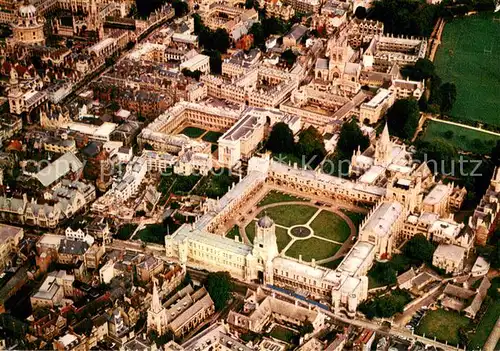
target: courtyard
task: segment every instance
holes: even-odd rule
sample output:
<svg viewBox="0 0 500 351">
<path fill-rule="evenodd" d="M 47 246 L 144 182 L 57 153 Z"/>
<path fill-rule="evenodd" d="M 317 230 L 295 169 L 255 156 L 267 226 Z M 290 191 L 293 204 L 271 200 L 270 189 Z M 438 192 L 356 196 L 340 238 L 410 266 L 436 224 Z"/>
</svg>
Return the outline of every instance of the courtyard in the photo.
<svg viewBox="0 0 500 351">
<path fill-rule="evenodd" d="M 500 79 L 498 64 L 500 57 L 500 14 L 485 13 L 455 19 L 446 24 L 443 32 L 442 43 L 437 52 L 435 62 L 436 70 L 443 82 L 453 82 L 457 88 L 457 98 L 450 115 L 460 120 L 466 120 L 474 122 L 481 122 L 500 127 L 500 122 L 497 117 L 500 109 L 500 102 L 496 88 Z"/>
<path fill-rule="evenodd" d="M 348 214 L 336 209 L 325 208 L 307 203 L 305 199 L 282 193 L 272 190 L 258 203 L 259 211 L 251 221 L 245 226 L 245 235 L 252 244 L 256 234 L 256 221 L 264 215 L 271 217 L 276 225 L 276 234 L 278 248 L 281 254 L 294 258 L 310 262 L 314 259 L 319 263 L 323 262 L 327 263 L 339 259 L 335 256 L 347 239 L 356 233 L 356 225 Z M 234 229 L 226 236 L 234 237 Z"/>
</svg>

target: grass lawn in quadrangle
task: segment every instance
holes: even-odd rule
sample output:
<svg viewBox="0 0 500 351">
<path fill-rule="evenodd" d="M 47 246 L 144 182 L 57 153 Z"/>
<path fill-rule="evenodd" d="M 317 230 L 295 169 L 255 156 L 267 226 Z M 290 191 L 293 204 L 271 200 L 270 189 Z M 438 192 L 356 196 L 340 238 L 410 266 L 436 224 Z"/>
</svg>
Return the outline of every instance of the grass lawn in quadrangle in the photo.
<svg viewBox="0 0 500 351">
<path fill-rule="evenodd" d="M 328 211 L 322 210 L 315 218 L 310 225 L 314 231 L 314 235 L 335 241 L 340 242 L 344 242 L 349 236 L 351 231 L 349 225 L 341 217 L 334 213 Z"/>
<path fill-rule="evenodd" d="M 239 227 L 236 225 L 235 225 L 226 233 L 225 237 L 229 238 L 234 240 L 236 236 L 239 236 L 241 242 L 241 236 L 239 231 Z"/>
<path fill-rule="evenodd" d="M 271 204 L 285 202 L 300 201 L 306 202 L 310 201 L 304 198 L 297 197 L 293 195 L 281 192 L 275 190 L 271 190 L 271 191 L 267 193 L 263 199 L 258 203 L 258 207 L 262 207 Z"/>
<path fill-rule="evenodd" d="M 498 96 L 498 88 L 500 80 L 500 71 L 497 66 L 500 61 L 500 21 L 493 21 L 494 16 L 498 18 L 500 14 L 494 14 L 490 12 L 454 19 L 448 22 L 445 26 L 440 46 L 436 54 L 435 63 L 437 73 L 443 82 L 453 82 L 457 88 L 457 98 L 450 115 L 463 120 L 478 121 L 493 125 L 500 126 L 499 112 L 500 108 L 500 100 Z"/>
<path fill-rule="evenodd" d="M 276 227 L 276 229 L 275 233 L 277 238 L 277 242 L 278 250 L 281 252 L 292 239 L 288 234 L 288 230 L 280 227 Z"/>
<path fill-rule="evenodd" d="M 435 336 L 437 340 L 444 342 L 447 341 L 451 345 L 456 345 L 460 343 L 459 334 L 459 329 L 462 327 L 467 327 L 470 321 L 467 317 L 461 316 L 458 312 L 441 309 L 431 310 L 427 312 L 420 323 L 416 328 L 415 333 L 420 335 L 424 335 L 429 338 L 433 339 Z"/>
<path fill-rule="evenodd" d="M 253 243 L 256 233 L 256 221 L 252 220 L 245 228 L 245 232 L 249 241 L 252 243 Z"/>
<path fill-rule="evenodd" d="M 277 339 L 281 340 L 285 342 L 290 343 L 295 335 L 295 332 L 287 328 L 277 325 L 275 326 L 274 326 L 270 333 L 271 336 Z"/>
<path fill-rule="evenodd" d="M 186 127 L 179 133 L 182 134 L 194 139 L 198 138 L 205 133 L 205 130 L 197 127 L 188 126 L 190 127 Z"/>
<path fill-rule="evenodd" d="M 489 154 L 500 138 L 500 136 L 498 136 L 484 132 L 469 129 L 469 128 L 452 125 L 446 123 L 435 121 L 429 121 L 429 122 L 423 135 L 422 140 L 432 143 L 434 141 L 441 140 L 454 146 L 457 150 L 461 150 L 467 152 L 471 152 L 475 154 Z M 452 136 L 447 138 L 444 134 L 452 132 Z"/>
<path fill-rule="evenodd" d="M 312 237 L 304 240 L 296 240 L 285 253 L 286 257 L 287 256 L 299 259 L 299 255 L 302 255 L 302 259 L 305 261 L 310 261 L 314 258 L 316 261 L 328 258 L 333 256 L 342 246 L 314 237 Z"/>
<path fill-rule="evenodd" d="M 214 144 L 218 142 L 218 139 L 224 134 L 220 132 L 211 131 L 209 131 L 203 135 L 202 140 L 207 142 L 214 143 Z"/>
<path fill-rule="evenodd" d="M 269 208 L 259 213 L 258 218 L 262 217 L 266 214 L 277 224 L 282 226 L 289 227 L 296 225 L 302 224 L 306 224 L 311 217 L 317 212 L 317 208 L 305 205 L 283 205 Z"/>
</svg>

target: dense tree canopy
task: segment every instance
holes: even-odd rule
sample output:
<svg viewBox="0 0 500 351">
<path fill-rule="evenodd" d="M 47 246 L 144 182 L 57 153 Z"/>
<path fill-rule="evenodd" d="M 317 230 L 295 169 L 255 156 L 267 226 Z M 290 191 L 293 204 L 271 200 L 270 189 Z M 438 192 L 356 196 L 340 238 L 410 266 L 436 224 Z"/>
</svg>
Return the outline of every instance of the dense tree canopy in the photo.
<svg viewBox="0 0 500 351">
<path fill-rule="evenodd" d="M 406 243 L 403 248 L 403 251 L 405 255 L 416 261 L 423 262 L 431 264 L 435 248 L 432 243 L 429 242 L 425 236 L 421 234 L 417 234 L 409 240 Z"/>
<path fill-rule="evenodd" d="M 297 55 L 290 49 L 288 49 L 282 53 L 281 56 L 281 60 L 283 60 L 287 65 L 289 67 L 293 66 L 297 58 Z"/>
<path fill-rule="evenodd" d="M 209 50 L 216 50 L 222 53 L 226 53 L 231 44 L 231 40 L 226 30 L 222 28 L 218 28 L 217 30 L 213 31 L 203 25 L 199 33 L 199 43 L 204 49 Z"/>
<path fill-rule="evenodd" d="M 372 277 L 378 282 L 384 285 L 390 285 L 396 283 L 397 273 L 394 269 L 390 263 L 376 262 L 368 274 Z"/>
<path fill-rule="evenodd" d="M 288 153 L 293 152 L 294 148 L 294 140 L 293 133 L 290 129 L 286 123 L 280 122 L 274 125 L 268 139 L 266 147 L 273 153 L 279 154 L 280 153 Z"/>
<path fill-rule="evenodd" d="M 153 12 L 158 9 L 167 2 L 164 0 L 136 0 L 136 4 L 137 12 L 139 16 L 144 18 L 147 17 Z"/>
<path fill-rule="evenodd" d="M 498 140 L 492 150 L 491 155 L 491 161 L 493 162 L 495 166 L 499 166 L 500 164 L 500 140 Z"/>
<path fill-rule="evenodd" d="M 209 58 L 210 70 L 212 74 L 221 74 L 222 72 L 222 60 L 220 52 L 216 50 L 206 50 L 202 52 L 203 54 L 209 56 Z"/>
<path fill-rule="evenodd" d="M 356 18 L 361 19 L 365 19 L 367 15 L 367 13 L 366 8 L 362 6 L 358 6 L 356 9 L 354 14 Z"/>
<path fill-rule="evenodd" d="M 455 161 L 458 156 L 458 152 L 454 145 L 444 139 L 435 139 L 431 142 L 421 141 L 415 143 L 418 151 L 415 158 L 421 161 L 426 161 L 429 167 L 433 172 L 442 174 L 447 173 L 448 175 L 451 170 L 451 163 Z M 457 173 L 460 169 L 456 169 Z"/>
<path fill-rule="evenodd" d="M 419 81 L 433 77 L 435 74 L 435 68 L 433 62 L 428 59 L 424 58 L 418 59 L 413 67 L 408 67 L 405 73 L 407 73 L 410 79 L 414 80 Z"/>
<path fill-rule="evenodd" d="M 363 134 L 358 124 L 354 118 L 352 120 L 343 124 L 340 133 L 339 140 L 337 144 L 337 151 L 346 157 L 350 157 L 355 150 L 359 147 L 363 152 L 369 145 L 369 138 Z"/>
<path fill-rule="evenodd" d="M 378 297 L 372 300 L 368 300 L 364 302 L 359 306 L 359 310 L 364 314 L 365 314 L 367 318 L 371 319 L 375 317 L 379 317 L 386 318 L 391 317 L 397 313 L 403 312 L 404 307 L 407 302 L 411 300 L 409 293 L 403 290 L 398 289 L 391 292 L 390 294 Z"/>
<path fill-rule="evenodd" d="M 208 292 L 214 303 L 216 310 L 220 310 L 225 307 L 227 303 L 231 296 L 233 286 L 229 272 L 216 272 L 214 273 L 209 273 L 207 277 L 206 286 Z"/>
<path fill-rule="evenodd" d="M 371 12 L 367 15 L 371 19 L 378 20 L 384 23 L 384 31 L 388 33 L 407 35 L 428 37 L 432 32 L 435 22 L 439 16 L 440 12 L 440 6 L 436 5 L 432 5 L 425 2 L 412 0 L 380 0 L 373 2 Z"/>
<path fill-rule="evenodd" d="M 189 8 L 187 2 L 180 0 L 173 0 L 172 2 L 172 6 L 175 12 L 175 16 L 177 17 L 181 17 L 184 16 L 189 12 Z"/>
<path fill-rule="evenodd" d="M 306 163 L 312 160 L 311 164 L 314 166 L 318 164 L 323 159 L 326 154 L 323 138 L 316 128 L 309 126 L 308 128 L 302 131 L 299 135 L 299 140 L 296 146 L 296 152 L 297 156 L 301 157 L 305 157 Z"/>
<path fill-rule="evenodd" d="M 260 46 L 265 44 L 266 38 L 267 40 L 262 24 L 259 22 L 255 22 L 250 28 L 248 33 L 252 35 L 253 35 L 254 45 L 256 46 Z"/>
<path fill-rule="evenodd" d="M 420 116 L 418 102 L 413 99 L 402 99 L 396 101 L 392 107 L 388 110 L 387 117 L 388 124 L 391 134 L 404 139 L 408 139 L 412 138 L 418 125 Z"/>
</svg>

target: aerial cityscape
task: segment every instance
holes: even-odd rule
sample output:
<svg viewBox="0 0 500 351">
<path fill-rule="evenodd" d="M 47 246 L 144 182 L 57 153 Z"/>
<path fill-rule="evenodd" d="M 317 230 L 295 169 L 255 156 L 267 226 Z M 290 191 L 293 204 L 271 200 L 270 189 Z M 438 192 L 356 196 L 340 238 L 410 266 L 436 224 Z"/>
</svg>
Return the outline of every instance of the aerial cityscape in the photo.
<svg viewBox="0 0 500 351">
<path fill-rule="evenodd" d="M 500 350 L 500 0 L 0 0 L 0 350 L 341 351 Z"/>
</svg>

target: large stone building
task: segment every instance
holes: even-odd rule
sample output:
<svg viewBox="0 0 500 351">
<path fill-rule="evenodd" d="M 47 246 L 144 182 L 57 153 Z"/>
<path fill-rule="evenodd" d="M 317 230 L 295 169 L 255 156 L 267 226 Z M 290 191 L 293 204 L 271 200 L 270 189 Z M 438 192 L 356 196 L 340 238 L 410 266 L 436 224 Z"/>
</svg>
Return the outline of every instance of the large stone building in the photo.
<svg viewBox="0 0 500 351">
<path fill-rule="evenodd" d="M 395 248 L 416 234 L 422 234 L 436 243 L 457 246 L 467 257 L 475 239 L 461 225 L 450 219 L 451 211 L 459 209 L 465 196 L 465 189 L 435 182 L 433 175 L 425 164 L 413 166 L 411 156 L 404 147 L 391 142 L 387 127 L 371 149 L 370 156 L 355 153 L 354 169 L 359 179 L 352 181 L 335 177 L 319 172 L 300 169 L 296 166 L 289 166 L 263 158 L 252 157 L 249 161 L 248 174 L 223 197 L 219 200 L 210 200 L 205 205 L 205 214 L 192 224 L 184 224 L 174 233 L 165 237 L 166 255 L 179 260 L 182 265 L 213 271 L 224 270 L 239 279 L 264 283 L 306 292 L 311 297 L 330 301 L 334 311 L 354 315 L 358 304 L 367 297 L 368 284 L 367 273 L 375 259 L 387 259 L 395 253 Z M 271 218 L 264 216 L 256 222 L 256 234 L 253 245 L 223 237 L 229 220 L 266 182 L 270 187 L 288 188 L 305 196 L 328 198 L 346 202 L 374 206 L 360 226 L 359 239 L 335 270 L 317 266 L 314 261 L 307 263 L 280 255 L 276 243 L 275 224 Z"/>
<path fill-rule="evenodd" d="M 38 15 L 37 10 L 32 4 L 20 6 L 16 20 L 12 25 L 13 31 L 13 39 L 9 40 L 10 45 L 22 44 L 33 45 L 44 45 L 45 41 L 44 30 L 44 19 Z"/>
</svg>

